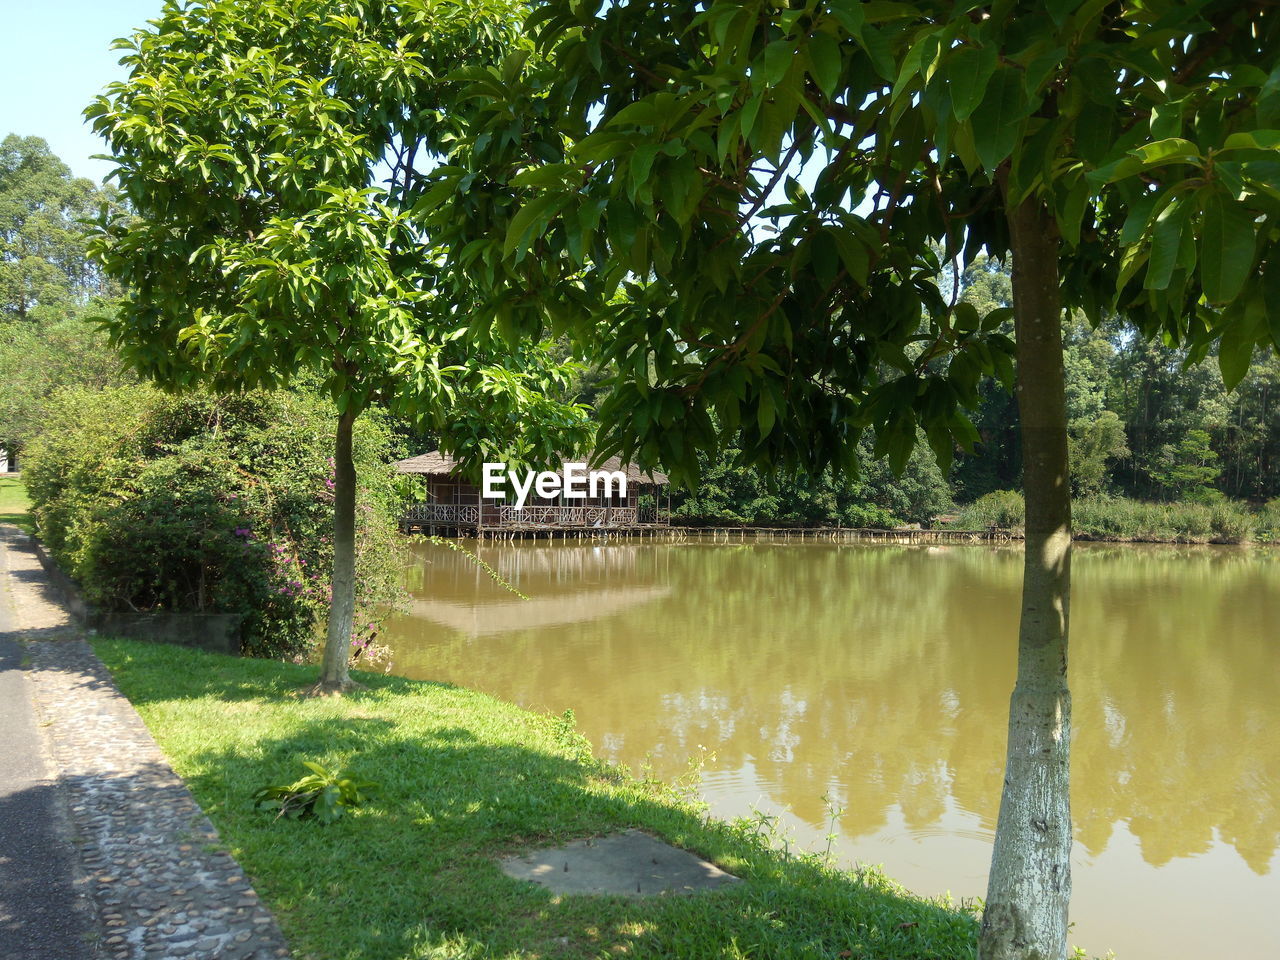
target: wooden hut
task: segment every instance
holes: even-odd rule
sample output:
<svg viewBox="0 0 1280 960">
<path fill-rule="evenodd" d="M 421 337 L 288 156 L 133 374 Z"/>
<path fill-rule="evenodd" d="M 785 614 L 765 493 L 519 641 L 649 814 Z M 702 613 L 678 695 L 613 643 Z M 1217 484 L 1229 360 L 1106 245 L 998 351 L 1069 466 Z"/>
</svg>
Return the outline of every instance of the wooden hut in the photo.
<svg viewBox="0 0 1280 960">
<path fill-rule="evenodd" d="M 626 494 L 598 492 L 585 498 L 568 498 L 562 494 L 553 498 L 539 497 L 531 490 L 522 508 L 516 507 L 514 493 L 503 500 L 483 498 L 481 486 L 461 476 L 455 460 L 437 450 L 397 462 L 396 471 L 426 477 L 427 499 L 408 508 L 400 523 L 403 531 L 475 536 L 504 535 L 575 534 L 580 535 L 637 534 L 670 526 L 668 476 L 658 471 L 643 472 L 613 457 L 593 469 L 626 475 Z"/>
</svg>

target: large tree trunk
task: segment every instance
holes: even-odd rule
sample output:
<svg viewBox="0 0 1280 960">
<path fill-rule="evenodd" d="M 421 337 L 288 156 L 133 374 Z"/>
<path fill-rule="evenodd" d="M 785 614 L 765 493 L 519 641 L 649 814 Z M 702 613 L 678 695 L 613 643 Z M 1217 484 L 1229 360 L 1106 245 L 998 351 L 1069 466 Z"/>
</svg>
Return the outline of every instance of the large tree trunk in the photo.
<svg viewBox="0 0 1280 960">
<path fill-rule="evenodd" d="M 1058 261 L 1059 240 L 1054 219 L 1040 201 L 1029 200 L 1009 213 L 1017 354 L 1017 391 L 1023 446 L 1026 535 L 1017 678 L 1011 700 L 1005 777 L 978 953 L 980 960 L 1059 960 L 1066 956 L 1072 831 L 1069 800 L 1070 702 L 1067 675 L 1071 526 Z"/>
<path fill-rule="evenodd" d="M 323 655 L 321 678 L 311 691 L 319 695 L 341 694 L 356 686 L 349 676 L 349 661 L 355 602 L 355 519 L 356 475 L 352 452 L 352 437 L 355 414 L 348 412 L 340 415 L 338 420 L 334 456 L 335 477 L 334 481 L 335 515 L 333 546 L 334 552 L 331 601 L 326 642 Z"/>
</svg>

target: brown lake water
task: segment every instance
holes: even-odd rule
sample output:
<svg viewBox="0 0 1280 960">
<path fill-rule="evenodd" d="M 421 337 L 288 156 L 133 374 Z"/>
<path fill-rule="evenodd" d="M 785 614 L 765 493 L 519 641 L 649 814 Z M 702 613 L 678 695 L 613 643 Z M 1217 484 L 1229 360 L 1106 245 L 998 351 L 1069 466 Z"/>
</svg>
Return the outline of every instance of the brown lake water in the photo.
<svg viewBox="0 0 1280 960">
<path fill-rule="evenodd" d="M 706 749 L 700 790 L 720 817 L 781 813 L 793 843 L 821 851 L 827 844 L 829 802 L 843 808 L 834 848 L 841 862 L 883 863 L 888 874 L 919 893 L 983 896 L 1001 783 L 1008 700 L 1013 681 L 1022 552 L 1016 548 L 911 546 L 624 541 L 484 542 L 478 553 L 532 599 L 515 599 L 458 553 L 422 545 L 409 572 L 413 610 L 389 626 L 395 673 L 474 687 L 539 711 L 572 710 L 600 756 L 672 778 Z M 1074 885 L 1072 941 L 1098 956 L 1111 949 L 1122 959 L 1280 958 L 1280 550 L 1081 545 L 1075 555 L 1072 615 Z"/>
</svg>

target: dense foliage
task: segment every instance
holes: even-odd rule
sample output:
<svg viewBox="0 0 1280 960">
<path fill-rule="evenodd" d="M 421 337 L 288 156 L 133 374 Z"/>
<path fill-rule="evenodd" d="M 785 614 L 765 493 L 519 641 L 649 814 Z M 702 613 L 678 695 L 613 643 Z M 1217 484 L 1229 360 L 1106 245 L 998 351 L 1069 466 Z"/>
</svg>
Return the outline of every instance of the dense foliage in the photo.
<svg viewBox="0 0 1280 960">
<path fill-rule="evenodd" d="M 1121 495 L 1144 500 L 1214 502 L 1224 497 L 1260 502 L 1280 496 L 1280 357 L 1272 347 L 1258 349 L 1249 368 L 1234 389 L 1228 389 L 1220 375 L 1217 349 L 1199 364 L 1189 349 L 1143 339 L 1131 325 L 1111 316 L 1095 327 L 1076 316 L 1064 327 L 1064 359 L 1072 483 L 1077 496 Z M 972 415 L 981 438 L 972 454 L 960 454 L 949 477 L 957 500 L 971 501 L 991 491 L 1019 486 L 1021 475 L 1021 451 L 1018 435 L 1018 411 L 1011 395 L 997 384 L 985 384 Z M 1008 270 L 993 260 L 965 275 L 963 296 L 976 302 L 1010 303 Z"/>
<path fill-rule="evenodd" d="M 1074 536 L 1085 540 L 1232 544 L 1253 541 L 1268 543 L 1277 542 L 1277 521 L 1280 517 L 1280 501 L 1272 501 L 1256 511 L 1238 503 L 1223 500 L 1211 503 L 1184 502 L 1156 503 L 1088 495 L 1075 501 L 1072 520 Z M 990 526 L 1018 530 L 1025 524 L 1025 505 L 1021 494 L 1011 490 L 989 492 L 961 510 L 958 523 L 969 529 L 980 529 Z"/>
<path fill-rule="evenodd" d="M 91 250 L 107 274 L 127 287 L 120 308 L 109 321 L 110 336 L 131 368 L 169 388 L 239 390 L 288 386 L 302 370 L 314 377 L 335 411 L 334 570 L 328 634 L 317 693 L 348 690 L 347 660 L 353 621 L 355 468 L 351 452 L 353 422 L 376 405 L 438 430 L 451 448 L 460 408 L 481 409 L 490 432 L 514 421 L 524 443 L 549 453 L 582 441 L 585 419 L 550 396 L 564 379 L 536 342 L 506 349 L 478 329 L 465 336 L 467 301 L 441 295 L 436 236 L 409 218 L 422 177 L 456 137 L 466 111 L 439 77 L 471 61 L 501 58 L 518 35 L 518 8 L 507 0 L 447 4 L 416 0 L 390 4 L 348 0 L 212 0 L 195 4 L 167 0 L 160 15 L 118 43 L 128 72 L 85 110 L 117 161 L 113 174 L 134 216 L 103 218 Z M 463 455 L 475 459 L 482 452 L 472 444 Z"/>
<path fill-rule="evenodd" d="M 137 384 L 98 392 L 73 388 L 56 395 L 43 433 L 30 446 L 24 474 L 38 531 L 64 569 L 80 583 L 89 601 L 109 609 L 242 613 L 245 651 L 269 657 L 310 653 L 329 601 L 332 542 L 333 471 L 327 444 L 331 423 L 319 402 L 305 395 L 256 393 L 221 397 L 199 392 L 176 397 Z M 366 418 L 356 432 L 355 454 L 363 475 L 357 525 L 357 614 L 352 641 L 365 643 L 376 632 L 380 610 L 398 597 L 397 479 L 387 465 L 393 453 L 390 431 L 377 418 Z"/>
<path fill-rule="evenodd" d="M 97 330 L 92 322 L 73 312 L 51 311 L 23 322 L 0 320 L 0 447 L 20 451 L 44 430 L 54 394 L 62 388 L 76 386 L 89 390 L 99 390 L 135 381 L 135 377 L 125 370 L 117 355 L 108 345 L 106 335 Z"/>
<path fill-rule="evenodd" d="M 871 458 L 870 441 L 864 441 L 860 469 L 841 474 L 829 469 L 815 479 L 803 476 L 778 480 L 759 469 L 737 466 L 738 451 L 732 448 L 723 451 L 715 462 L 706 462 L 700 471 L 701 479 L 695 493 L 676 492 L 674 514 L 680 522 L 780 526 L 815 526 L 836 524 L 848 527 L 879 527 L 911 522 L 928 524 L 953 505 L 950 490 L 934 458 L 924 447 L 914 450 L 901 476 L 895 476 L 883 461 Z"/>
<path fill-rule="evenodd" d="M 70 169 L 52 153 L 44 139 L 8 134 L 0 144 L 0 321 L 61 317 L 71 308 L 84 305 L 91 296 L 105 292 L 110 286 L 85 253 L 86 220 L 96 215 L 101 205 L 114 203 L 113 191 L 97 187 L 88 179 L 72 177 Z"/>
</svg>

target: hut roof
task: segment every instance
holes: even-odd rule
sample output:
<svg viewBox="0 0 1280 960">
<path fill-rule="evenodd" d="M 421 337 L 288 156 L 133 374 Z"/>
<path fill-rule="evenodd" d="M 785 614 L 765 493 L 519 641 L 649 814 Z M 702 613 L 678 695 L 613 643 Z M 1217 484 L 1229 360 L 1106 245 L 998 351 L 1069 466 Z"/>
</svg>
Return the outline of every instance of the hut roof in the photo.
<svg viewBox="0 0 1280 960">
<path fill-rule="evenodd" d="M 436 449 L 427 453 L 399 461 L 395 465 L 396 472 L 406 474 L 437 475 L 451 475 L 458 465 L 458 461 Z M 605 460 L 597 469 L 609 471 L 621 471 L 625 473 L 628 483 L 643 484 L 664 485 L 668 483 L 668 475 L 656 470 L 645 472 L 631 465 L 623 465 L 617 456 Z"/>
</svg>

